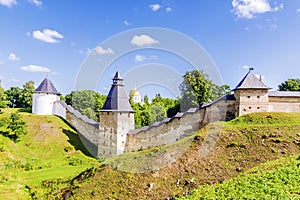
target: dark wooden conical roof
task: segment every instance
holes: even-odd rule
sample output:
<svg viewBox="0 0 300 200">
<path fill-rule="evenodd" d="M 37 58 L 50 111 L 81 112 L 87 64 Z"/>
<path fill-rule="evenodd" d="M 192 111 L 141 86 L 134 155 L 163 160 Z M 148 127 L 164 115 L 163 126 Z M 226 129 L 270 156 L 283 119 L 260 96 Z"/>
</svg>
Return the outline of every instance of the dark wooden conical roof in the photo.
<svg viewBox="0 0 300 200">
<path fill-rule="evenodd" d="M 271 89 L 263 83 L 262 80 L 258 79 L 253 73 L 252 74 L 250 69 L 249 71 L 246 75 L 236 87 L 234 90 L 249 89 L 267 89 L 265 90 Z"/>
<path fill-rule="evenodd" d="M 52 82 L 46 77 L 41 83 L 35 91 L 36 92 L 44 93 L 53 94 L 58 94 L 58 92 Z"/>
<path fill-rule="evenodd" d="M 118 69 L 113 79 L 113 83 L 110 90 L 106 100 L 103 107 L 101 111 L 112 111 L 129 112 L 133 112 L 133 109 L 132 109 L 127 95 L 123 84 L 123 79 Z"/>
</svg>

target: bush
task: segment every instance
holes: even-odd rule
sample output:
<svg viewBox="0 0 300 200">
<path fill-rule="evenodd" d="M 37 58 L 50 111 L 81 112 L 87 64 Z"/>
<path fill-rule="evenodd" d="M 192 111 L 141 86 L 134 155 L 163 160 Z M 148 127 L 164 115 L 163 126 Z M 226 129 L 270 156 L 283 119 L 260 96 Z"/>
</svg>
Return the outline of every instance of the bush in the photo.
<svg viewBox="0 0 300 200">
<path fill-rule="evenodd" d="M 0 134 L 2 134 L 4 136 L 9 138 L 15 142 L 19 141 L 20 136 L 28 134 L 27 133 L 27 126 L 25 122 L 22 119 L 21 115 L 17 113 L 11 113 L 10 117 L 8 118 L 2 118 L 0 121 Z"/>
</svg>

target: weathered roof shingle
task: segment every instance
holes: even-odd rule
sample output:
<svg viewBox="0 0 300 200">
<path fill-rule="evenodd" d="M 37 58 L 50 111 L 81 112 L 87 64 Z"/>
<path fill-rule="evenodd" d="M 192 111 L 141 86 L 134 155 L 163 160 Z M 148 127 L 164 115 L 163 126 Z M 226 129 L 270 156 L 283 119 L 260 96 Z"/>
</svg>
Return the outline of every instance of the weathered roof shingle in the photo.
<svg viewBox="0 0 300 200">
<path fill-rule="evenodd" d="M 267 86 L 259 79 L 253 74 L 249 71 L 239 84 L 238 84 L 234 90 L 245 89 L 271 89 Z"/>
<path fill-rule="evenodd" d="M 133 109 L 132 109 L 122 81 L 123 81 L 123 79 L 119 71 L 117 71 L 113 79 L 113 83 L 106 100 L 102 109 L 102 111 L 110 110 L 115 111 L 129 112 L 133 112 Z"/>
<path fill-rule="evenodd" d="M 46 93 L 53 94 L 58 94 L 58 92 L 51 81 L 46 77 L 41 83 L 35 91 L 36 92 Z"/>
</svg>

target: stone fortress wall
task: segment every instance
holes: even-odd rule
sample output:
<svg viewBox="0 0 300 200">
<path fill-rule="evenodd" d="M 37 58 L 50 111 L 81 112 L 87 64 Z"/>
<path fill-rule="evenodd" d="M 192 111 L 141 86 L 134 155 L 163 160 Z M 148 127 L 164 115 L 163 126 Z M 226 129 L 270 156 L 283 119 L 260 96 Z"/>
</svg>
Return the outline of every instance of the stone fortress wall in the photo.
<svg viewBox="0 0 300 200">
<path fill-rule="evenodd" d="M 81 114 L 79 111 L 75 110 L 72 106 L 68 105 L 63 101 L 59 100 L 54 102 L 53 109 L 53 115 L 56 115 L 62 118 L 75 129 L 76 129 L 82 142 L 87 149 L 91 154 L 92 156 L 96 157 L 98 156 L 98 152 L 99 130 L 99 123 L 94 121 L 90 119 L 86 116 Z"/>
<path fill-rule="evenodd" d="M 95 157 L 107 157 L 137 150 L 154 148 L 174 142 L 192 134 L 207 124 L 219 121 L 227 121 L 244 114 L 256 112 L 300 112 L 300 92 L 291 92 L 269 91 L 269 88 L 259 79 L 252 74 L 251 69 L 234 90 L 234 94 L 226 95 L 208 104 L 204 104 L 197 108 L 192 108 L 183 113 L 177 113 L 174 117 L 165 119 L 142 128 L 138 130 L 134 130 L 134 113 L 130 105 L 125 92 L 122 81 L 123 80 L 118 70 L 113 80 L 113 84 L 103 108 L 100 112 L 100 122 L 96 122 L 81 114 L 71 106 L 60 100 L 54 101 L 51 114 L 59 116 L 64 119 L 77 130 L 82 142 L 90 153 Z M 54 87 L 49 89 L 41 90 L 43 92 L 48 92 L 49 90 L 56 91 Z M 51 83 L 47 78 L 42 82 L 47 82 Z M 39 88 L 44 88 L 42 84 Z"/>
<path fill-rule="evenodd" d="M 54 103 L 53 114 L 59 116 L 64 119 L 77 130 L 81 140 L 90 153 L 95 157 L 105 157 L 122 154 L 121 153 L 153 148 L 174 142 L 180 139 L 190 135 L 209 123 L 217 121 L 225 121 L 235 117 L 235 101 L 231 99 L 227 99 L 223 97 L 211 103 L 202 105 L 198 108 L 193 108 L 183 113 L 177 113 L 177 115 L 172 118 L 168 118 L 137 130 L 132 130 L 124 135 L 126 141 L 124 145 L 125 148 L 121 148 L 122 151 L 117 149 L 122 145 L 118 144 L 115 144 L 117 140 L 118 134 L 110 134 L 114 131 L 100 127 L 98 122 L 96 122 L 81 114 L 71 106 L 60 100 Z"/>
<path fill-rule="evenodd" d="M 179 140 L 194 133 L 206 125 L 218 121 L 226 121 L 235 118 L 235 100 L 226 100 L 225 98 L 221 98 L 211 103 L 202 105 L 198 108 L 192 108 L 187 111 L 183 113 L 178 113 L 172 118 L 168 118 L 137 130 L 130 131 L 127 135 L 127 139 L 125 151 L 128 152 L 152 148 L 168 144 Z"/>
</svg>

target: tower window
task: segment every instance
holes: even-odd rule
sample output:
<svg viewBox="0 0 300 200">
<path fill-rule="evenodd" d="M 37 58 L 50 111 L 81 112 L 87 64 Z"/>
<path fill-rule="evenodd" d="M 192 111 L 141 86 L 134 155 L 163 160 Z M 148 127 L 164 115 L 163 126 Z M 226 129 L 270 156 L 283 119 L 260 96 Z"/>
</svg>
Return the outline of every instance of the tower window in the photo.
<svg viewBox="0 0 300 200">
<path fill-rule="evenodd" d="M 249 109 L 252 109 L 252 107 L 249 107 Z"/>
<path fill-rule="evenodd" d="M 243 109 L 243 111 L 246 111 L 246 109 Z"/>
<path fill-rule="evenodd" d="M 258 111 L 260 108 L 261 107 L 257 107 Z"/>
<path fill-rule="evenodd" d="M 257 98 L 260 98 L 260 96 L 257 96 Z"/>
<path fill-rule="evenodd" d="M 250 96 L 247 97 L 250 99 Z"/>
</svg>

